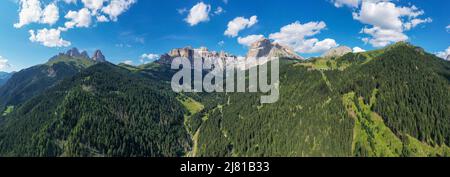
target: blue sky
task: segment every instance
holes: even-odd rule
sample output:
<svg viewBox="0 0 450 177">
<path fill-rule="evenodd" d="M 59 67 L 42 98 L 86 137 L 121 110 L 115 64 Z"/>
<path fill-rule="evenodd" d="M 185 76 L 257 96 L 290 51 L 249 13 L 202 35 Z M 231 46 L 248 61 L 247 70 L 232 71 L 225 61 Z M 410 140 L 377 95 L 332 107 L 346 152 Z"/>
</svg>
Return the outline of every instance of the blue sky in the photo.
<svg viewBox="0 0 450 177">
<path fill-rule="evenodd" d="M 56 19 L 54 14 L 31 19 L 18 15 L 23 11 L 22 4 L 14 0 L 1 0 L 0 5 L 1 18 L 0 23 L 0 71 L 15 71 L 45 62 L 52 56 L 73 47 L 85 50 L 92 54 L 94 50 L 101 49 L 109 61 L 118 63 L 129 60 L 138 65 L 143 54 L 163 54 L 172 49 L 186 46 L 199 47 L 204 46 L 217 51 L 224 50 L 235 55 L 246 55 L 248 42 L 263 36 L 293 48 L 301 55 L 307 57 L 320 55 L 326 49 L 340 45 L 370 50 L 384 46 L 395 41 L 406 40 L 425 49 L 430 52 L 448 55 L 445 51 L 450 45 L 449 35 L 450 15 L 448 11 L 450 0 L 367 0 L 363 3 L 358 0 L 196 0 L 106 0 L 97 8 L 87 5 L 80 0 L 41 0 L 39 4 L 42 12 L 52 3 L 58 13 Z M 224 35 L 229 23 L 234 20 L 239 27 L 236 35 Z M 83 7 L 88 10 L 91 21 L 87 24 L 81 16 Z M 119 5 L 109 11 L 107 7 L 113 1 Z M 55 42 L 51 28 L 60 33 Z M 48 38 L 37 36 L 40 29 L 49 29 L 41 32 Z M 31 3 L 39 0 L 20 0 L 24 3 Z M 220 13 L 215 13 L 219 7 L 224 10 Z M 33 30 L 34 37 L 30 34 L 29 30 Z M 192 20 L 186 20 L 190 14 Z M 77 12 L 68 15 L 69 11 Z M 101 21 L 96 18 L 103 16 Z"/>
</svg>

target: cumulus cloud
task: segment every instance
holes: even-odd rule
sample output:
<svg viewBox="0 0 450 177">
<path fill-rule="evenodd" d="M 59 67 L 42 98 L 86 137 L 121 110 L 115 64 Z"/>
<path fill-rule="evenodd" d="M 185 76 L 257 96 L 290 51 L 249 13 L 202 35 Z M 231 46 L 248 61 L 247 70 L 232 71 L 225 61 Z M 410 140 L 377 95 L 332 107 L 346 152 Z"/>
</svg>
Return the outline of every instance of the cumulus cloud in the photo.
<svg viewBox="0 0 450 177">
<path fill-rule="evenodd" d="M 432 19 L 431 18 L 427 18 L 423 19 L 415 18 L 417 19 L 413 19 L 409 22 L 406 22 L 404 25 L 405 30 L 409 30 L 416 27 L 417 26 L 424 23 L 431 23 L 432 21 Z"/>
<path fill-rule="evenodd" d="M 160 55 L 156 54 L 148 53 L 150 54 L 142 54 L 140 58 L 141 63 L 145 63 L 152 62 L 159 59 Z"/>
<path fill-rule="evenodd" d="M 119 16 L 128 10 L 131 6 L 137 2 L 137 0 L 81 0 L 82 4 L 81 9 L 68 9 L 68 13 L 63 17 L 68 20 L 64 22 L 64 26 L 50 29 L 30 30 L 29 32 L 31 36 L 29 39 L 33 42 L 37 42 L 49 47 L 61 47 L 70 45 L 70 42 L 62 39 L 60 33 L 76 27 L 82 27 L 86 28 L 91 26 L 94 22 L 102 22 L 117 21 Z M 18 0 L 19 6 L 19 21 L 13 25 L 16 28 L 21 28 L 24 26 L 32 23 L 47 24 L 51 26 L 57 23 L 60 15 L 58 5 L 76 4 L 78 0 L 54 0 L 46 5 L 41 3 L 45 1 L 37 0 Z M 58 3 L 61 1 L 65 3 Z"/>
<path fill-rule="evenodd" d="M 448 58 L 450 55 L 450 46 L 444 51 L 436 53 L 436 57 L 437 56 L 444 59 L 448 59 Z"/>
<path fill-rule="evenodd" d="M 61 30 L 59 29 L 49 29 L 46 28 L 39 30 L 36 32 L 33 30 L 32 30 L 29 31 L 30 35 L 30 41 L 35 42 L 41 43 L 43 45 L 47 47 L 66 47 L 71 45 L 71 43 L 61 38 Z"/>
<path fill-rule="evenodd" d="M 367 51 L 359 47 L 354 47 L 353 49 L 353 53 L 358 53 L 365 52 Z"/>
<path fill-rule="evenodd" d="M 81 0 L 83 3 L 85 8 L 87 8 L 93 11 L 94 12 L 95 12 L 103 7 L 104 3 L 108 0 Z"/>
<path fill-rule="evenodd" d="M 363 38 L 364 43 L 370 43 L 372 46 L 377 47 L 383 47 L 388 45 L 392 43 L 393 42 L 404 41 L 408 40 L 408 36 L 407 36 L 403 33 L 400 31 L 395 30 L 391 29 L 384 29 L 376 26 L 372 28 L 365 28 L 360 32 L 366 34 L 367 34 L 371 36 L 371 38 Z"/>
<path fill-rule="evenodd" d="M 20 28 L 24 26 L 32 23 L 36 23 L 47 24 L 52 25 L 58 21 L 59 17 L 59 10 L 57 6 L 53 3 L 52 3 L 48 5 L 43 9 L 42 8 L 41 2 L 38 0 L 20 0 L 19 2 L 20 6 L 19 13 L 19 22 L 14 24 L 15 29 L 16 28 Z"/>
<path fill-rule="evenodd" d="M 58 7 L 54 4 L 52 3 L 45 7 L 42 14 L 41 22 L 47 24 L 54 24 L 58 21 L 59 17 L 59 11 Z"/>
<path fill-rule="evenodd" d="M 6 69 L 10 67 L 10 65 L 7 59 L 6 59 L 1 56 L 0 57 L 0 70 L 2 70 Z"/>
<path fill-rule="evenodd" d="M 248 19 L 243 17 L 238 17 L 229 22 L 227 26 L 227 30 L 224 33 L 224 35 L 232 37 L 236 37 L 241 30 L 252 27 L 254 25 L 258 22 L 257 16 L 253 16 Z"/>
<path fill-rule="evenodd" d="M 202 2 L 200 2 L 194 6 L 190 9 L 189 14 L 185 20 L 190 26 L 194 26 L 202 22 L 210 21 L 209 20 L 209 14 L 211 10 L 211 6 Z"/>
<path fill-rule="evenodd" d="M 447 31 L 450 32 L 450 26 L 449 24 L 446 28 Z"/>
<path fill-rule="evenodd" d="M 239 37 L 238 39 L 238 43 L 245 46 L 249 47 L 250 46 L 256 42 L 264 38 L 264 35 L 248 35 L 250 36 L 243 37 Z"/>
<path fill-rule="evenodd" d="M 323 22 L 311 22 L 303 24 L 297 21 L 291 24 L 285 26 L 280 29 L 280 32 L 270 34 L 269 38 L 273 40 L 277 43 L 288 46 L 294 49 L 294 51 L 301 53 L 321 53 L 338 46 L 338 45 L 334 39 L 330 39 L 328 38 L 321 41 L 316 38 L 306 39 L 309 37 L 311 37 L 317 34 L 322 30 L 326 28 L 326 24 Z"/>
<path fill-rule="evenodd" d="M 109 22 L 109 20 L 106 16 L 102 15 L 96 17 L 98 23 L 99 22 Z"/>
<path fill-rule="evenodd" d="M 346 6 L 350 7 L 354 7 L 354 8 L 358 7 L 360 2 L 362 1 L 360 0 L 333 0 L 330 2 L 333 2 L 335 6 L 339 8 L 340 7 Z"/>
<path fill-rule="evenodd" d="M 111 21 L 117 21 L 119 16 L 123 13 L 127 11 L 135 2 L 136 4 L 136 0 L 111 0 L 109 4 L 106 6 L 102 8 L 102 12 L 109 16 Z"/>
<path fill-rule="evenodd" d="M 428 23 L 432 22 L 432 18 L 420 18 L 424 13 L 424 11 L 419 9 L 413 5 L 409 7 L 401 7 L 387 0 L 369 0 L 361 2 L 361 6 L 359 10 L 353 13 L 353 18 L 364 24 L 370 25 L 372 27 L 366 27 L 362 29 L 361 33 L 371 36 L 363 38 L 363 41 L 370 44 L 375 47 L 383 47 L 392 43 L 401 41 L 408 40 L 408 36 L 404 32 L 424 23 Z"/>
<path fill-rule="evenodd" d="M 66 28 L 70 29 L 74 27 L 86 27 L 86 28 L 90 26 L 92 20 L 91 19 L 91 14 L 89 9 L 88 8 L 84 8 L 78 11 L 70 11 L 66 14 L 65 18 L 68 19 L 70 19 L 70 21 L 66 22 L 65 25 Z"/>
</svg>

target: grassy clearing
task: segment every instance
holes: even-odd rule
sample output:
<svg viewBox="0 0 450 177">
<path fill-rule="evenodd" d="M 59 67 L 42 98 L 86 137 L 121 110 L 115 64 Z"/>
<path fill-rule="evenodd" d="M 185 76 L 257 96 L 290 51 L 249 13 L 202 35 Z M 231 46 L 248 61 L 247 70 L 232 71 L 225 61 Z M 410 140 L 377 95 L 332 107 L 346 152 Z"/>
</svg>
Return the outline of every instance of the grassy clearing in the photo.
<svg viewBox="0 0 450 177">
<path fill-rule="evenodd" d="M 374 157 L 399 157 L 403 156 L 422 157 L 449 156 L 450 154 L 450 148 L 446 146 L 441 146 L 433 147 L 414 138 L 408 135 L 405 135 L 406 138 L 400 139 L 390 128 L 386 126 L 381 116 L 371 110 L 371 107 L 375 104 L 376 100 L 375 99 L 378 92 L 376 88 L 372 93 L 372 97 L 369 105 L 365 105 L 363 98 L 356 98 L 356 94 L 353 92 L 343 95 L 343 102 L 349 114 L 355 121 L 354 125 L 353 134 L 352 151 L 355 156 Z"/>
<path fill-rule="evenodd" d="M 295 66 L 302 66 L 315 70 L 323 71 L 330 70 L 338 70 L 342 71 L 349 67 L 352 64 L 346 63 L 344 63 L 339 66 L 338 67 L 337 61 L 333 58 L 317 58 L 310 61 L 295 64 Z"/>
<path fill-rule="evenodd" d="M 5 116 L 13 112 L 14 110 L 14 106 L 8 106 L 5 111 L 4 111 L 2 115 Z"/>
<path fill-rule="evenodd" d="M 178 99 L 182 104 L 189 112 L 189 115 L 187 116 L 191 116 L 199 112 L 204 109 L 204 105 L 200 103 L 189 97 L 184 97 L 182 98 L 178 98 Z"/>
<path fill-rule="evenodd" d="M 188 111 L 188 112 L 185 116 L 184 123 L 186 130 L 190 135 L 193 143 L 193 147 L 192 147 L 191 151 L 187 152 L 185 156 L 188 157 L 195 157 L 197 156 L 198 148 L 198 140 L 200 132 L 200 127 L 195 133 L 189 130 L 188 120 L 192 118 L 192 116 L 198 113 L 204 109 L 204 105 L 187 96 L 181 96 L 177 98 L 180 102 Z"/>
</svg>

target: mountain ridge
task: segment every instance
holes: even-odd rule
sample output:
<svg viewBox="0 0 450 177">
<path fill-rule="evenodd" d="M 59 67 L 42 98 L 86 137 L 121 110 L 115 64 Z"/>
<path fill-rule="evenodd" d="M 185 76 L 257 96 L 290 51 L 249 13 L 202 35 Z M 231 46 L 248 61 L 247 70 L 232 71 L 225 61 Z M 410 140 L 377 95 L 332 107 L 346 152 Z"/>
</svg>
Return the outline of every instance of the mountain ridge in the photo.
<svg viewBox="0 0 450 177">
<path fill-rule="evenodd" d="M 450 156 L 450 115 L 450 86 L 450 62 L 442 60 L 418 47 L 405 43 L 398 43 L 382 49 L 360 53 L 348 53 L 327 62 L 334 62 L 324 66 L 316 60 L 280 59 L 280 101 L 274 104 L 259 104 L 260 93 L 173 93 L 170 88 L 170 78 L 173 73 L 167 65 L 156 63 L 136 67 L 107 63 L 98 63 L 63 79 L 54 86 L 10 109 L 0 116 L 0 156 L 153 156 L 185 156 L 189 155 L 210 157 L 247 156 L 364 156 Z"/>
</svg>

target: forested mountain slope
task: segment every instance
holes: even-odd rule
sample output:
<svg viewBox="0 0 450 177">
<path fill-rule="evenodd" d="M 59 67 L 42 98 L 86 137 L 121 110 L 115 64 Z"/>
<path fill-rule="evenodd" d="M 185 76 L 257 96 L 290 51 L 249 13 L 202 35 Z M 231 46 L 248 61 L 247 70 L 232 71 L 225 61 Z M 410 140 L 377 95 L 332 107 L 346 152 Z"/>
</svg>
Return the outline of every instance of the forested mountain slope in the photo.
<svg viewBox="0 0 450 177">
<path fill-rule="evenodd" d="M 12 107 L 20 104 L 32 97 L 40 94 L 47 89 L 52 87 L 65 78 L 73 76 L 82 70 L 94 64 L 95 62 L 89 59 L 81 58 L 76 58 L 62 55 L 44 64 L 35 66 L 20 71 L 12 75 L 10 79 L 2 86 L 0 88 L 0 110 L 4 110 L 8 106 Z"/>
<path fill-rule="evenodd" d="M 6 83 L 7 81 L 11 77 L 12 73 L 2 72 L 0 70 L 0 87 Z"/>
<path fill-rule="evenodd" d="M 259 94 L 228 94 L 228 101 L 201 116 L 202 122 L 198 129 L 198 155 L 203 156 L 446 156 L 450 155 L 449 142 L 450 132 L 450 63 L 425 52 L 418 48 L 402 42 L 384 49 L 366 53 L 350 54 L 334 59 L 320 59 L 289 65 L 282 65 L 280 74 L 281 82 L 280 92 L 281 98 L 276 104 L 259 105 Z"/>
<path fill-rule="evenodd" d="M 349 53 L 340 57 L 318 58 L 305 61 L 282 59 L 280 69 L 280 100 L 273 104 L 260 104 L 261 93 L 174 93 L 169 86 L 174 71 L 167 65 L 157 62 L 140 66 L 120 65 L 101 63 L 90 67 L 71 77 L 67 77 L 49 89 L 0 115 L 0 156 L 220 156 L 370 156 L 450 156 L 450 63 L 407 43 L 399 43 L 379 50 L 361 53 Z"/>
<path fill-rule="evenodd" d="M 102 63 L 89 68 L 74 77 L 65 80 L 57 86 L 28 101 L 3 119 L 6 119 L 0 129 L 0 155 L 5 156 L 181 156 L 190 148 L 190 140 L 183 124 L 185 109 L 177 99 L 175 94 L 167 87 L 156 82 L 145 78 L 140 75 L 110 64 Z"/>
</svg>

